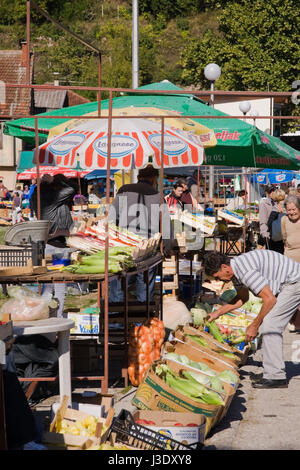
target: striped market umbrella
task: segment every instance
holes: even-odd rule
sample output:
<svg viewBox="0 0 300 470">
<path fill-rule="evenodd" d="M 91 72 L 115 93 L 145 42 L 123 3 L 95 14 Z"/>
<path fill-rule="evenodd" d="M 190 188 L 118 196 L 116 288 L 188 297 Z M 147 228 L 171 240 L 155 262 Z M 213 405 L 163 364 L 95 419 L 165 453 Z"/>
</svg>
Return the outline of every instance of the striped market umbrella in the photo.
<svg viewBox="0 0 300 470">
<path fill-rule="evenodd" d="M 79 164 L 82 170 L 107 169 L 108 139 L 108 118 L 90 120 L 73 128 L 48 141 L 39 147 L 39 159 L 40 165 L 57 166 L 72 168 Z M 120 119 L 114 118 L 112 122 L 111 141 L 111 169 L 117 169 L 128 170 L 134 168 L 138 169 L 143 168 L 150 163 L 156 168 L 161 168 L 161 147 L 162 139 L 160 123 L 140 118 L 128 118 Z M 164 145 L 163 166 L 167 168 L 178 166 L 187 166 L 202 165 L 204 152 L 200 137 L 193 133 L 171 127 L 165 126 L 163 140 Z"/>
</svg>

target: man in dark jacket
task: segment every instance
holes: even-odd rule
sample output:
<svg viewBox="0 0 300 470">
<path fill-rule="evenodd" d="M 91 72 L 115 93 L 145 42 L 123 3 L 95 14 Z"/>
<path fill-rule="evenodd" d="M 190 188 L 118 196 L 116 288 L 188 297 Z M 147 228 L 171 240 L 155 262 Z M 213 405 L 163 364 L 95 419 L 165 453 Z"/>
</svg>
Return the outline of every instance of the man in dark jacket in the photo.
<svg viewBox="0 0 300 470">
<path fill-rule="evenodd" d="M 49 175 L 44 175 L 41 182 L 40 188 L 41 220 L 49 220 L 50 224 L 49 235 L 45 251 L 45 255 L 60 255 L 60 257 L 66 257 L 69 252 L 69 249 L 66 244 L 66 237 L 69 235 L 73 222 L 70 210 L 71 210 L 73 198 L 76 192 L 74 188 L 69 183 L 68 179 L 63 174 L 58 174 L 53 177 Z M 45 284 L 43 290 L 43 294 L 52 291 L 54 286 L 54 295 L 59 301 L 59 307 L 57 316 L 62 316 L 66 291 L 66 285 L 61 283 Z M 37 189 L 35 189 L 32 199 L 35 212 L 37 215 Z"/>
<path fill-rule="evenodd" d="M 117 226 L 122 227 L 147 239 L 153 237 L 156 233 L 161 232 L 162 234 L 164 250 L 166 254 L 171 250 L 173 237 L 170 216 L 167 206 L 164 202 L 161 207 L 160 195 L 157 189 L 159 172 L 149 164 L 147 167 L 139 171 L 137 183 L 123 185 L 119 190 L 109 210 L 109 220 Z M 120 282 L 115 280 L 110 283 L 110 302 L 123 302 L 124 296 Z M 146 302 L 146 285 L 144 281 L 143 273 L 136 275 L 136 290 L 137 300 L 141 302 Z M 149 271 L 149 299 L 153 299 L 156 269 L 154 268 Z M 162 211 L 162 228 L 160 224 L 160 211 Z"/>
</svg>

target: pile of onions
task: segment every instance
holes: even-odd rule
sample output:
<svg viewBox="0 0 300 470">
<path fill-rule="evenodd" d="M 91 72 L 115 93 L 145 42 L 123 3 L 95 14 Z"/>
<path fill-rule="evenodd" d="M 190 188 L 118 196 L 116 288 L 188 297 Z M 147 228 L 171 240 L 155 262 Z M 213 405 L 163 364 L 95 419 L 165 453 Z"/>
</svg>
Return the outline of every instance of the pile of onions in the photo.
<svg viewBox="0 0 300 470">
<path fill-rule="evenodd" d="M 156 318 L 152 318 L 151 320 L 145 322 L 141 325 L 132 327 L 129 332 L 128 365 L 128 376 L 133 386 L 137 386 L 142 383 L 147 371 L 154 360 L 160 359 L 161 349 L 165 335 L 165 330 L 163 322 Z"/>
</svg>

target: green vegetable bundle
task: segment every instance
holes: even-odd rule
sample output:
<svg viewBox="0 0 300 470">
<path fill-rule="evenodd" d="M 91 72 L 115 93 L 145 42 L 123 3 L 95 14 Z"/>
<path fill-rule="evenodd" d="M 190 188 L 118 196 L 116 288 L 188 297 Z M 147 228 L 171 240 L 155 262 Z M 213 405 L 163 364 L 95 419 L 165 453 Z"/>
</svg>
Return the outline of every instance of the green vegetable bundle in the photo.
<svg viewBox="0 0 300 470">
<path fill-rule="evenodd" d="M 62 270 L 78 274 L 105 274 L 105 250 L 102 250 L 92 255 L 80 257 L 78 263 L 67 266 Z M 134 262 L 132 257 L 133 247 L 111 247 L 108 251 L 108 273 L 117 273 L 125 269 L 125 270 L 129 269 L 134 266 Z"/>
<path fill-rule="evenodd" d="M 169 386 L 174 390 L 183 395 L 195 401 L 211 405 L 224 405 L 224 401 L 221 395 L 213 390 L 208 389 L 203 385 L 196 380 L 191 376 L 185 377 L 181 377 L 173 372 L 166 364 L 161 364 L 156 366 L 155 373 Z"/>
<path fill-rule="evenodd" d="M 193 368 L 203 372 L 209 376 L 210 380 L 214 379 L 214 377 L 218 378 L 223 381 L 230 384 L 235 384 L 238 382 L 238 378 L 236 374 L 232 371 L 228 369 L 223 370 L 221 373 L 217 373 L 204 363 L 190 360 L 187 356 L 174 353 L 167 353 L 164 357 L 167 359 L 176 361 L 182 364 Z M 214 389 L 214 385 L 210 387 Z"/>
</svg>

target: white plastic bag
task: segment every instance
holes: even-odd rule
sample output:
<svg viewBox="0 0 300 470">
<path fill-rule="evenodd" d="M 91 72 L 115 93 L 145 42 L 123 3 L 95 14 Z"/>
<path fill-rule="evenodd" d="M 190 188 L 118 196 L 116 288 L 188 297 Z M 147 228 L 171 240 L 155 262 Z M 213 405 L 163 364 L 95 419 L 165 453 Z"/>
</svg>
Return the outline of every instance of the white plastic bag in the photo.
<svg viewBox="0 0 300 470">
<path fill-rule="evenodd" d="M 21 296 L 21 295 L 17 298 L 13 298 L 4 303 L 0 310 L 0 314 L 10 314 L 12 321 L 27 321 L 43 319 L 49 318 L 49 302 L 41 297 L 37 297 Z"/>
<path fill-rule="evenodd" d="M 175 299 L 171 297 L 163 297 L 163 322 L 166 328 L 173 330 L 175 330 L 178 325 L 183 325 L 187 323 L 191 323 L 193 322 L 191 314 L 184 303 Z"/>
</svg>

